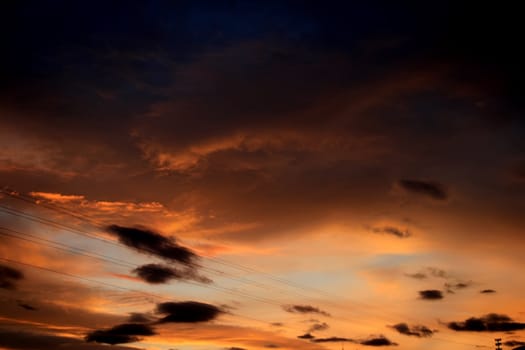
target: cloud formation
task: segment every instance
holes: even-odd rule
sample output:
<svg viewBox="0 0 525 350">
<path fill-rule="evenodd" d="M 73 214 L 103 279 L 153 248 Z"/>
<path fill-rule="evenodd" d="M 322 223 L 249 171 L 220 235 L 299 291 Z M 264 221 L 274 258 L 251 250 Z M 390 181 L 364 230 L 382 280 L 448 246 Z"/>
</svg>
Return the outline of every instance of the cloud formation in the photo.
<svg viewBox="0 0 525 350">
<path fill-rule="evenodd" d="M 425 337 L 430 337 L 433 335 L 434 331 L 423 325 L 417 325 L 409 326 L 408 324 L 404 323 L 399 323 L 388 327 L 393 328 L 401 334 L 408 335 L 408 336 Z"/>
<path fill-rule="evenodd" d="M 443 299 L 443 295 L 442 291 L 438 290 L 421 290 L 423 291 L 419 291 L 420 298 L 426 300 L 436 300 Z"/>
<path fill-rule="evenodd" d="M 159 264 L 147 264 L 135 268 L 132 272 L 147 283 L 154 284 L 162 284 L 174 279 L 181 280 L 192 280 L 203 283 L 212 283 L 212 280 L 197 273 L 193 267 L 190 267 L 185 269 L 181 269 Z"/>
<path fill-rule="evenodd" d="M 118 237 L 119 242 L 142 253 L 156 256 L 170 262 L 180 263 L 186 265 L 192 265 L 197 258 L 197 255 L 188 248 L 182 246 L 176 243 L 175 239 L 165 237 L 156 232 L 147 229 L 132 227 L 125 227 L 116 225 L 112 225 L 106 228 L 108 232 Z"/>
<path fill-rule="evenodd" d="M 426 181 L 409 179 L 402 179 L 398 181 L 398 185 L 407 192 L 431 198 L 432 199 L 442 201 L 448 199 L 448 194 L 444 186 L 437 182 Z"/>
<path fill-rule="evenodd" d="M 329 313 L 318 308 L 310 305 L 283 305 L 282 308 L 287 312 L 291 313 L 312 314 L 319 314 L 325 316 L 330 316 L 330 314 Z"/>
<path fill-rule="evenodd" d="M 165 302 L 157 305 L 157 313 L 164 315 L 157 323 L 189 323 L 208 322 L 218 317 L 223 311 L 214 305 L 192 301 L 185 301 L 183 302 Z"/>
<path fill-rule="evenodd" d="M 513 321 L 509 316 L 502 314 L 491 313 L 478 318 L 474 317 L 468 318 L 467 320 L 460 322 L 451 322 L 447 324 L 448 328 L 457 331 L 489 332 L 502 332 L 524 330 L 525 328 L 525 323 Z"/>
<path fill-rule="evenodd" d="M 16 288 L 16 282 L 17 282 L 25 277 L 22 272 L 18 270 L 5 265 L 0 265 L 0 288 L 5 289 L 12 290 Z"/>
<path fill-rule="evenodd" d="M 121 324 L 105 330 L 96 330 L 91 332 L 86 335 L 85 340 L 88 342 L 93 342 L 109 344 L 111 345 L 136 342 L 141 340 L 141 336 L 151 336 L 156 334 L 152 327 L 145 324 L 128 323 L 124 324 Z"/>
</svg>

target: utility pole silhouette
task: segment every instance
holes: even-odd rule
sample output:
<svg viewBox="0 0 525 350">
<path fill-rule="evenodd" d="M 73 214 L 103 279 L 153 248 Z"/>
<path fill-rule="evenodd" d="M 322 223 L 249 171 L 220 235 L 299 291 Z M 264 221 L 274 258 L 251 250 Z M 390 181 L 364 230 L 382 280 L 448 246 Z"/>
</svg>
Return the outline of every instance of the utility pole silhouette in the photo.
<svg viewBox="0 0 525 350">
<path fill-rule="evenodd" d="M 501 340 L 501 338 L 496 338 L 495 341 L 496 346 L 496 350 L 502 350 L 501 345 L 502 345 Z"/>
</svg>

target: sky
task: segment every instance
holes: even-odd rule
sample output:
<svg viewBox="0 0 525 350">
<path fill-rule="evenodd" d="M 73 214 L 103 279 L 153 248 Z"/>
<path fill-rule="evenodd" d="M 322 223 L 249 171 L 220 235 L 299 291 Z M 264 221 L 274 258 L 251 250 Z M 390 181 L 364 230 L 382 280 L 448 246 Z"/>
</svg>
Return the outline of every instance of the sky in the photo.
<svg viewBox="0 0 525 350">
<path fill-rule="evenodd" d="M 505 350 L 525 346 L 525 244 L 525 129 L 523 89 L 522 13 L 515 4 L 441 1 L 96 1 L 23 0 L 0 3 L 0 312 L 0 349 L 230 350 L 440 349 L 491 349 L 499 337 Z"/>
</svg>

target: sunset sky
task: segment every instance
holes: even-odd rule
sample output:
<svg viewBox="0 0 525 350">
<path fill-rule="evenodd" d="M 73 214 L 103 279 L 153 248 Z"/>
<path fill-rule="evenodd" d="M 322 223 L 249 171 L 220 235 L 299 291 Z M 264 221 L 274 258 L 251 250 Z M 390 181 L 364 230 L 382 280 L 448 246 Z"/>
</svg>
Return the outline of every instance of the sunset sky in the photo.
<svg viewBox="0 0 525 350">
<path fill-rule="evenodd" d="M 518 6 L 452 1 L 23 1 L 4 1 L 0 6 L 1 45 L 0 66 L 0 349 L 52 350 L 226 350 L 453 349 L 495 349 L 494 338 L 502 338 L 503 350 L 525 346 L 525 150 L 523 20 Z"/>
</svg>

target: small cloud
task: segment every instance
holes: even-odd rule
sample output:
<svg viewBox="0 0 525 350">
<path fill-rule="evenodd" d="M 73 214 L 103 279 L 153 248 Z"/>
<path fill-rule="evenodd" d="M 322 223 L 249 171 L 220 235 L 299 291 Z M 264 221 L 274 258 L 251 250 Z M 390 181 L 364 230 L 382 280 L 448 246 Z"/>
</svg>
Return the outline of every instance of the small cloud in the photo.
<svg viewBox="0 0 525 350">
<path fill-rule="evenodd" d="M 321 343 L 340 342 L 354 342 L 354 340 L 352 339 L 340 337 L 335 337 L 335 336 L 333 337 L 325 338 L 321 338 L 313 339 L 312 341 L 316 343 Z"/>
<path fill-rule="evenodd" d="M 329 328 L 329 326 L 327 323 L 323 322 L 324 323 L 315 323 L 308 329 L 307 333 L 309 333 L 317 331 L 321 331 L 325 330 Z"/>
<path fill-rule="evenodd" d="M 480 293 L 485 294 L 491 294 L 496 293 L 496 290 L 490 289 L 483 289 L 485 290 L 481 290 Z"/>
<path fill-rule="evenodd" d="M 422 290 L 424 291 L 419 291 L 419 296 L 420 294 L 421 299 L 428 300 L 436 300 L 443 299 L 443 296 L 442 291 L 438 290 Z"/>
<path fill-rule="evenodd" d="M 423 270 L 416 273 L 411 273 L 413 274 L 406 273 L 405 276 L 412 278 L 421 280 L 430 277 L 449 279 L 450 277 L 446 271 L 438 268 L 432 267 L 427 267 L 427 268 Z"/>
<path fill-rule="evenodd" d="M 283 327 L 284 325 L 283 323 L 279 322 L 274 322 L 270 324 L 271 326 L 278 327 Z"/>
<path fill-rule="evenodd" d="M 292 313 L 297 313 L 306 314 L 310 313 L 323 315 L 326 316 L 330 316 L 330 314 L 316 307 L 308 305 L 283 305 L 282 308 L 286 311 Z"/>
<path fill-rule="evenodd" d="M 224 350 L 247 350 L 247 349 L 240 347 L 231 347 L 227 348 L 224 348 Z"/>
<path fill-rule="evenodd" d="M 390 226 L 384 226 L 382 227 L 374 227 L 371 229 L 373 233 L 381 234 L 385 234 L 392 235 L 399 238 L 407 238 L 411 236 L 411 233 L 407 230 L 402 230 L 396 227 Z"/>
<path fill-rule="evenodd" d="M 0 289 L 14 290 L 16 287 L 16 282 L 24 278 L 24 276 L 22 272 L 16 269 L 4 265 L 0 265 Z"/>
<path fill-rule="evenodd" d="M 417 272 L 419 273 L 415 273 L 411 274 L 405 273 L 405 276 L 416 279 L 422 280 L 427 278 L 427 275 L 421 272 Z"/>
<path fill-rule="evenodd" d="M 192 280 L 203 283 L 212 283 L 212 280 L 197 273 L 193 267 L 190 267 L 185 269 L 181 269 L 159 264 L 147 264 L 135 268 L 132 272 L 136 274 L 140 278 L 146 282 L 152 284 L 162 284 L 174 279 L 181 280 Z"/>
<path fill-rule="evenodd" d="M 444 186 L 438 182 L 417 180 L 409 179 L 402 179 L 398 181 L 398 185 L 403 189 L 408 192 L 414 194 L 428 197 L 435 200 L 443 201 L 448 198 L 448 194 Z"/>
<path fill-rule="evenodd" d="M 473 317 L 461 322 L 451 322 L 447 324 L 448 328 L 457 331 L 493 332 L 504 332 L 520 330 L 525 330 L 525 323 L 513 321 L 509 316 L 502 314 L 491 313 L 478 318 Z"/>
<path fill-rule="evenodd" d="M 140 336 L 151 336 L 156 334 L 150 326 L 144 324 L 128 323 L 119 325 L 118 325 L 106 330 L 96 330 L 87 334 L 85 338 L 86 342 L 94 342 L 108 344 L 112 345 L 126 343 L 136 342 L 141 340 Z"/>
<path fill-rule="evenodd" d="M 186 301 L 182 302 L 168 302 L 157 304 L 157 313 L 166 315 L 157 322 L 159 323 L 193 323 L 210 321 L 218 317 L 222 312 L 219 308 L 213 305 L 209 304 L 192 301 Z"/>
<path fill-rule="evenodd" d="M 467 288 L 471 286 L 472 285 L 472 281 L 467 281 L 469 282 L 463 282 L 449 283 L 445 283 L 444 286 L 447 292 L 450 293 L 454 294 L 456 290 L 459 290 Z"/>
<path fill-rule="evenodd" d="M 306 334 L 300 335 L 296 338 L 303 339 L 313 339 L 316 337 L 314 336 L 313 335 L 309 333 L 304 333 Z"/>
<path fill-rule="evenodd" d="M 372 346 L 397 346 L 398 344 L 394 342 L 393 342 L 384 336 L 382 335 L 378 335 L 380 336 L 375 336 L 368 339 L 359 341 L 359 344 L 363 345 Z"/>
<path fill-rule="evenodd" d="M 424 337 L 428 337 L 432 336 L 435 331 L 432 330 L 425 326 L 421 325 L 417 325 L 409 326 L 408 324 L 404 323 L 398 323 L 398 324 L 390 326 L 389 326 L 397 331 L 401 334 L 407 335 L 409 336 Z"/>
<path fill-rule="evenodd" d="M 276 344 L 265 344 L 264 347 L 269 348 L 280 348 L 280 346 Z"/>
</svg>

